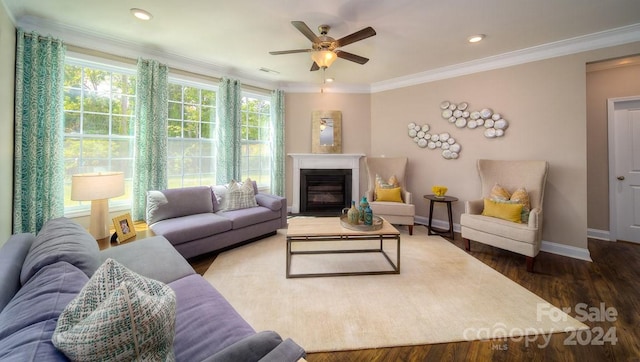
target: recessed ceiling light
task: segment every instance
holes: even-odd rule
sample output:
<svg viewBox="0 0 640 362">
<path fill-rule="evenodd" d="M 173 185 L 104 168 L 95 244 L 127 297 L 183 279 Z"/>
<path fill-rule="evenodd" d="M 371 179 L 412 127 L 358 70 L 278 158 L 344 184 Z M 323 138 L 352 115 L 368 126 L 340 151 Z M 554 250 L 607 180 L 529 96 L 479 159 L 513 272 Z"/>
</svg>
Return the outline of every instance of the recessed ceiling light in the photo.
<svg viewBox="0 0 640 362">
<path fill-rule="evenodd" d="M 477 35 L 473 35 L 468 38 L 468 42 L 472 43 L 476 43 L 482 40 L 487 36 L 483 34 L 475 34 Z"/>
<path fill-rule="evenodd" d="M 325 82 L 326 81 L 328 83 L 334 82 L 335 79 L 333 78 L 326 78 Z"/>
<path fill-rule="evenodd" d="M 139 19 L 144 20 L 149 20 L 153 18 L 152 14 L 145 10 L 137 8 L 133 8 L 129 11 L 133 14 L 132 15 Z"/>
</svg>

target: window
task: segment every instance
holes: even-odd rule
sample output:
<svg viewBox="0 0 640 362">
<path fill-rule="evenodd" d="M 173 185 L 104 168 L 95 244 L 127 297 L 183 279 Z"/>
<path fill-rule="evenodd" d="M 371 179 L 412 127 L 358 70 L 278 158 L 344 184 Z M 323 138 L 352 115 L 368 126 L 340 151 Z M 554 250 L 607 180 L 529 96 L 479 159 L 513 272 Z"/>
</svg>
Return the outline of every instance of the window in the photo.
<svg viewBox="0 0 640 362">
<path fill-rule="evenodd" d="M 242 114 L 241 127 L 241 174 L 243 178 L 248 177 L 257 182 L 260 187 L 269 188 L 271 183 L 271 133 L 270 110 L 270 101 L 268 97 L 255 95 L 250 95 L 246 94 L 242 99 L 241 116 Z"/>
<path fill-rule="evenodd" d="M 125 176 L 125 195 L 110 200 L 111 205 L 130 205 L 132 185 L 131 180 L 133 172 L 133 144 L 135 108 L 136 94 L 135 96 L 136 83 L 135 70 L 115 68 L 84 63 L 68 58 L 65 67 L 64 96 L 64 153 L 65 175 L 65 213 L 87 210 L 90 203 L 70 200 L 72 174 L 107 171 L 123 171 Z"/>
<path fill-rule="evenodd" d="M 110 206 L 123 209 L 130 207 L 131 203 L 134 151 L 136 84 L 135 68 L 130 68 L 107 65 L 70 57 L 66 59 L 64 91 L 64 149 L 65 171 L 65 214 L 70 215 L 88 211 L 90 203 L 70 200 L 72 174 L 107 171 L 123 171 L 125 176 L 125 195 L 110 200 Z M 217 87 L 203 82 L 170 78 L 168 94 L 168 155 L 167 172 L 169 188 L 215 184 L 215 157 L 216 97 Z M 241 130 L 241 174 L 243 178 L 250 177 L 263 189 L 270 189 L 271 146 L 270 97 L 263 95 L 243 92 Z"/>
<path fill-rule="evenodd" d="M 215 164 L 214 151 L 215 143 L 216 93 L 214 89 L 201 84 L 191 84 L 170 80 L 169 90 L 168 133 L 168 188 L 204 185 L 210 185 L 215 183 Z"/>
</svg>

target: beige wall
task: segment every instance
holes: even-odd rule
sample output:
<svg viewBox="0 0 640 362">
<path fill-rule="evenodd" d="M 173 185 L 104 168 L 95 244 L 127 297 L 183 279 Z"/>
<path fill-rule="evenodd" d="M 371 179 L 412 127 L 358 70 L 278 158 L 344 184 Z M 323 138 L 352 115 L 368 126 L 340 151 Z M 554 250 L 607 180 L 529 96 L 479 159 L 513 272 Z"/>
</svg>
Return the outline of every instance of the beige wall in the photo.
<svg viewBox="0 0 640 362">
<path fill-rule="evenodd" d="M 607 99 L 619 97 L 640 96 L 640 65 L 636 65 L 589 72 L 586 77 L 587 85 L 587 166 L 588 218 L 588 228 L 609 231 L 609 197 L 608 138 Z"/>
<path fill-rule="evenodd" d="M 0 3 L 0 126 L 3 130 L 0 134 L 0 184 L 3 185 L 0 189 L 0 246 L 4 243 L 12 232 L 12 220 L 13 210 L 12 206 L 13 194 L 13 161 L 14 157 L 13 148 L 14 122 L 14 90 L 16 30 L 3 5 Z"/>
<path fill-rule="evenodd" d="M 428 218 L 428 204 L 421 199 L 435 183 L 449 186 L 449 194 L 457 196 L 462 200 L 454 205 L 454 222 L 459 224 L 459 215 L 464 211 L 464 200 L 479 198 L 481 189 L 474 162 L 480 158 L 509 159 L 541 159 L 549 161 L 550 169 L 545 198 L 545 226 L 543 240 L 583 249 L 587 249 L 587 208 L 591 206 L 587 200 L 588 155 L 587 148 L 592 146 L 587 138 L 587 84 L 585 67 L 586 63 L 640 52 L 640 42 L 626 45 L 561 57 L 414 86 L 367 95 L 303 94 L 287 94 L 286 102 L 287 140 L 287 152 L 310 152 L 310 112 L 314 109 L 337 109 L 343 111 L 343 141 L 345 153 L 360 152 L 373 156 L 407 156 L 409 160 L 407 187 L 414 193 L 417 216 Z M 492 140 L 485 139 L 480 130 L 458 129 L 441 118 L 439 104 L 444 100 L 458 103 L 466 100 L 473 110 L 488 107 L 502 114 L 512 124 L 504 138 Z M 433 133 L 449 132 L 463 146 L 459 160 L 447 161 L 437 151 L 419 148 L 407 135 L 407 125 L 411 122 L 430 125 Z M 291 198 L 291 160 L 287 161 L 287 197 Z M 433 212 L 436 219 L 446 220 L 444 208 L 438 208 Z M 356 129 L 345 128 L 351 119 Z M 364 189 L 366 180 L 361 176 L 360 186 Z M 371 109 L 359 108 L 369 104 Z"/>
<path fill-rule="evenodd" d="M 423 201 L 422 195 L 430 193 L 431 185 L 440 184 L 448 186 L 450 195 L 457 196 L 461 201 L 454 204 L 454 222 L 459 224 L 459 216 L 464 210 L 464 201 L 480 198 L 480 184 L 476 168 L 476 160 L 481 158 L 498 159 L 533 159 L 548 160 L 550 168 L 544 204 L 545 218 L 543 240 L 586 248 L 586 190 L 585 63 L 575 56 L 571 56 L 542 61 L 375 94 L 372 98 L 372 154 L 407 155 L 410 160 L 408 188 L 416 195 L 416 214 L 428 216 L 428 203 Z M 458 129 L 440 116 L 439 103 L 445 100 L 469 103 L 470 109 L 477 110 L 487 107 L 504 116 L 510 123 L 505 136 L 498 139 L 486 139 L 480 129 Z M 438 151 L 419 148 L 406 134 L 408 122 L 429 123 L 433 133 L 447 132 L 461 144 L 462 150 L 458 160 L 444 160 Z M 434 217 L 446 220 L 443 208 L 434 211 Z"/>
<path fill-rule="evenodd" d="M 311 112 L 315 110 L 339 110 L 342 114 L 342 153 L 357 153 L 368 154 L 370 150 L 371 134 L 370 118 L 371 98 L 369 94 L 304 93 L 293 93 L 285 95 L 285 113 L 286 153 L 311 153 Z M 286 169 L 286 196 L 290 207 L 293 198 L 292 183 L 293 163 L 291 158 L 287 156 Z M 361 161 L 360 191 L 366 187 L 366 179 L 362 177 L 365 164 Z"/>
</svg>

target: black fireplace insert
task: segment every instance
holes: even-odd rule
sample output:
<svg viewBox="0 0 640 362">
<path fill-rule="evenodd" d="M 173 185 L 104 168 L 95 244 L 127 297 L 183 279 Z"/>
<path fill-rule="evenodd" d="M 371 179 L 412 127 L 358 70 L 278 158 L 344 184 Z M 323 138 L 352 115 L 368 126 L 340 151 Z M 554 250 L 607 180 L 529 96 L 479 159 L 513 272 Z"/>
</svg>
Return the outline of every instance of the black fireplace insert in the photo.
<svg viewBox="0 0 640 362">
<path fill-rule="evenodd" d="M 300 214 L 319 216 L 339 216 L 343 208 L 350 207 L 351 203 L 352 175 L 352 169 L 300 169 Z"/>
</svg>

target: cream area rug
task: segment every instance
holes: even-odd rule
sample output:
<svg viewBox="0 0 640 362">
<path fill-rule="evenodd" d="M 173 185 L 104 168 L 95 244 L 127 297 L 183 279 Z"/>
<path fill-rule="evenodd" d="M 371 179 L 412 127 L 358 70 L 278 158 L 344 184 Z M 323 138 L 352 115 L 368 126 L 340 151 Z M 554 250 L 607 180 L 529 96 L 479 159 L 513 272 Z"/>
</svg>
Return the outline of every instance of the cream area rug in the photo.
<svg viewBox="0 0 640 362">
<path fill-rule="evenodd" d="M 542 338 L 550 333 L 589 328 L 542 299 L 466 253 L 441 237 L 401 233 L 401 274 L 285 279 L 286 250 L 286 230 L 282 229 L 275 235 L 220 254 L 203 277 L 222 293 L 243 317 L 257 330 L 274 330 L 284 338 L 290 337 L 309 352 L 349 350 L 463 341 L 468 340 L 531 336 Z M 323 268 L 333 271 L 356 270 L 360 268 L 389 268 L 388 262 L 377 253 L 362 254 L 294 255 L 292 261 L 292 272 L 315 272 Z M 394 245 L 390 242 L 384 242 L 389 255 L 395 255 Z M 304 247 L 317 247 L 312 243 L 306 243 Z"/>
</svg>

